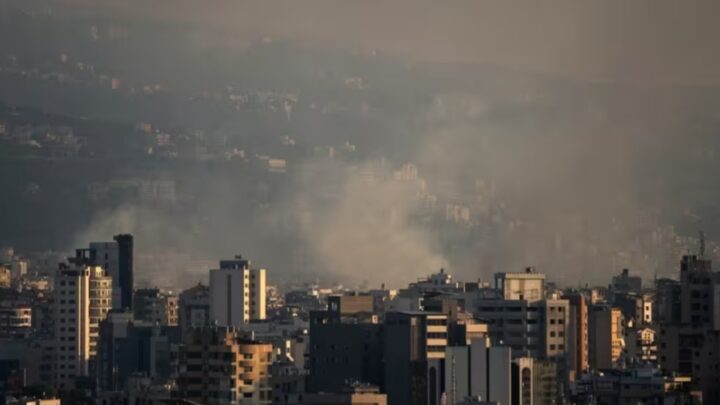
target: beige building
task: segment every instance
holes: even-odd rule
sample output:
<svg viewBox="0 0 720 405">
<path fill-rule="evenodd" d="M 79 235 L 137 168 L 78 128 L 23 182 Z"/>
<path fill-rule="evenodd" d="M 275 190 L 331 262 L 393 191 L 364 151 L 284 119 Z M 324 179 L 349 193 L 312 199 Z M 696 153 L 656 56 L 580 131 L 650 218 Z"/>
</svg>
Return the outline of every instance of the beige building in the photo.
<svg viewBox="0 0 720 405">
<path fill-rule="evenodd" d="M 203 404 L 270 404 L 272 400 L 272 387 L 270 383 L 270 366 L 274 359 L 273 345 L 269 343 L 263 343 L 243 338 L 234 327 L 205 327 L 193 329 L 185 336 L 183 344 L 178 349 L 179 372 L 178 383 L 178 392 L 181 397 Z"/>
<path fill-rule="evenodd" d="M 589 359 L 590 367 L 594 369 L 608 369 L 618 367 L 622 354 L 625 345 L 624 340 L 624 320 L 620 309 L 603 306 L 592 307 L 589 313 Z"/>
<path fill-rule="evenodd" d="M 73 389 L 75 378 L 79 376 L 87 376 L 89 372 L 90 341 L 89 294 L 90 269 L 83 267 L 71 267 L 62 263 L 55 278 L 54 325 L 54 385 L 61 389 Z"/>
<path fill-rule="evenodd" d="M 536 272 L 534 268 L 530 267 L 523 273 L 495 273 L 495 288 L 499 290 L 505 300 L 525 300 L 531 302 L 545 299 L 545 274 Z"/>
<path fill-rule="evenodd" d="M 544 324 L 544 342 L 545 350 L 544 357 L 553 358 L 565 355 L 569 348 L 568 340 L 569 336 L 569 301 L 565 299 L 548 299 L 543 302 Z"/>
<path fill-rule="evenodd" d="M 89 321 L 90 357 L 94 357 L 97 352 L 97 343 L 99 335 L 99 324 L 106 318 L 108 313 L 112 307 L 112 278 L 108 275 L 104 269 L 98 266 L 87 267 L 89 274 Z"/>
<path fill-rule="evenodd" d="M 6 302 L 1 304 L 0 305 L 0 336 L 26 332 L 32 328 L 32 306 L 17 302 Z"/>
</svg>

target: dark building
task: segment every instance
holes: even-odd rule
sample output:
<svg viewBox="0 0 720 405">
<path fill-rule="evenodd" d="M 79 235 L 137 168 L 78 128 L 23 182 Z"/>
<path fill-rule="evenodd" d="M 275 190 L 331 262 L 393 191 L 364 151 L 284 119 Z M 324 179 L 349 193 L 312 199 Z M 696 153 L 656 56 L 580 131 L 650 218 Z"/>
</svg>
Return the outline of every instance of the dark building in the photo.
<svg viewBox="0 0 720 405">
<path fill-rule="evenodd" d="M 134 243 L 132 234 L 120 234 L 113 237 L 114 241 L 110 242 L 91 242 L 88 248 L 82 249 L 76 249 L 76 255 L 75 260 L 91 266 L 99 266 L 103 268 L 112 279 L 113 292 L 112 295 L 112 305 L 114 309 L 132 309 L 133 305 L 133 290 L 134 286 L 133 275 L 134 262 L 133 247 Z"/>
<path fill-rule="evenodd" d="M 662 369 L 669 372 L 674 372 L 686 376 L 692 376 L 692 385 L 694 389 L 702 389 L 704 402 L 713 403 L 720 401 L 720 365 L 718 332 L 720 332 L 720 303 L 717 299 L 720 291 L 720 273 L 712 271 L 711 261 L 701 256 L 687 255 L 682 258 L 680 269 L 680 283 L 664 282 L 657 290 L 659 310 L 659 362 Z"/>
<path fill-rule="evenodd" d="M 383 373 L 383 325 L 378 323 L 377 317 L 366 310 L 372 310 L 372 297 L 368 300 L 357 300 L 358 296 L 330 297 L 329 311 L 312 311 L 310 317 L 310 336 L 311 354 L 308 365 L 309 371 L 308 392 L 341 392 L 354 382 L 372 384 L 382 388 L 384 384 Z"/>
<path fill-rule="evenodd" d="M 629 293 L 631 292 L 640 293 L 642 289 L 642 278 L 638 276 L 630 276 L 629 269 L 623 269 L 621 274 L 612 278 L 611 288 L 613 292 L 624 293 Z"/>
<path fill-rule="evenodd" d="M 388 312 L 385 318 L 385 389 L 388 396 L 388 403 L 397 404 L 419 404 L 436 405 L 440 403 L 440 398 L 445 389 L 444 384 L 444 362 L 448 333 L 448 324 L 447 315 L 443 314 L 420 312 Z"/>
<path fill-rule="evenodd" d="M 578 376 L 586 372 L 589 366 L 588 351 L 588 307 L 582 293 L 576 292 L 571 292 L 564 295 L 570 302 L 569 311 L 568 346 L 568 370 L 570 380 L 574 380 Z"/>
<path fill-rule="evenodd" d="M 183 291 L 179 294 L 178 313 L 178 319 L 179 325 L 183 334 L 192 328 L 206 326 L 209 324 L 210 317 L 209 300 L 209 287 L 199 283 L 195 286 Z"/>
<path fill-rule="evenodd" d="M 113 237 L 118 246 L 118 270 L 119 286 L 121 290 L 121 308 L 127 308 L 132 309 L 133 301 L 133 290 L 134 286 L 133 273 L 133 268 L 134 258 L 133 253 L 134 239 L 132 234 L 120 234 Z"/>
<path fill-rule="evenodd" d="M 163 379 L 169 376 L 171 372 L 171 345 L 180 343 L 180 335 L 179 328 L 134 321 L 132 315 L 127 312 L 115 312 L 109 314 L 107 319 L 101 323 L 98 347 L 98 385 L 101 390 L 110 391 L 124 390 L 129 377 L 138 376 Z"/>
</svg>

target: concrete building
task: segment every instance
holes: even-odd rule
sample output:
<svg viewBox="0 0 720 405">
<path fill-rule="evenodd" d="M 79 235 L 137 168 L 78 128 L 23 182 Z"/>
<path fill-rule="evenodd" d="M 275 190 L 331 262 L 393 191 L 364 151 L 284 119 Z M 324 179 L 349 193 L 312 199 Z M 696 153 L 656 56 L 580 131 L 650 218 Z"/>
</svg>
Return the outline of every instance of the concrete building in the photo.
<svg viewBox="0 0 720 405">
<path fill-rule="evenodd" d="M 132 314 L 128 312 L 111 312 L 106 320 L 102 322 L 100 327 L 101 331 L 97 359 L 97 378 L 99 389 L 107 391 L 121 391 L 126 389 L 128 381 L 133 377 L 141 377 L 148 378 L 152 381 L 162 381 L 172 374 L 171 345 L 180 343 L 180 334 L 178 328 L 137 321 L 133 320 Z"/>
<path fill-rule="evenodd" d="M 32 308 L 30 305 L 19 302 L 7 301 L 0 303 L 0 336 L 14 336 L 27 334 L 31 331 L 32 325 Z"/>
<path fill-rule="evenodd" d="M 577 376 L 587 371 L 589 367 L 588 356 L 588 307 L 584 295 L 578 292 L 564 294 L 569 301 L 568 334 L 567 345 L 568 343 L 568 374 L 570 381 L 574 380 Z"/>
<path fill-rule="evenodd" d="M 534 365 L 535 359 L 526 357 L 515 358 L 512 365 L 513 391 L 513 405 L 532 405 L 534 400 L 535 390 L 535 369 Z"/>
<path fill-rule="evenodd" d="M 177 380 L 179 397 L 205 404 L 270 404 L 272 400 L 272 388 L 270 384 L 270 366 L 274 359 L 272 344 L 262 343 L 241 337 L 233 327 L 206 327 L 193 329 L 184 339 L 183 344 L 178 347 L 179 376 Z"/>
<path fill-rule="evenodd" d="M 73 266 L 72 268 L 62 263 L 55 277 L 54 328 L 54 385 L 61 389 L 73 389 L 76 377 L 89 376 L 90 342 L 90 319 L 89 315 L 90 291 L 90 268 L 83 266 Z"/>
<path fill-rule="evenodd" d="M 544 360 L 534 359 L 532 366 L 533 373 L 532 374 L 532 403 L 523 402 L 523 404 L 542 405 L 554 405 L 562 402 L 560 396 L 561 390 L 559 390 L 562 379 L 558 377 L 559 369 L 557 361 L 549 360 Z"/>
<path fill-rule="evenodd" d="M 328 297 L 328 309 L 332 312 L 337 313 L 341 316 L 348 315 L 352 315 L 360 313 L 374 313 L 374 298 L 369 295 L 356 295 L 337 295 Z"/>
<path fill-rule="evenodd" d="M 518 357 L 549 358 L 564 356 L 568 349 L 569 323 L 569 302 L 563 299 L 541 300 L 537 301 L 496 299 L 476 300 L 475 316 L 478 320 L 487 323 L 489 335 L 494 345 L 505 345 L 513 348 L 513 356 Z"/>
<path fill-rule="evenodd" d="M 614 276 L 611 283 L 611 290 L 615 293 L 634 293 L 639 294 L 642 290 L 642 278 L 638 276 L 630 276 L 629 269 L 623 269 L 620 275 Z"/>
<path fill-rule="evenodd" d="M 377 317 L 362 316 L 363 312 L 358 313 L 355 317 L 347 313 L 343 316 L 332 310 L 326 311 L 312 311 L 310 317 L 310 353 L 306 365 L 309 371 L 307 392 L 340 392 L 346 389 L 349 381 L 384 387 L 384 371 L 383 364 L 384 342 L 383 325 L 377 322 Z M 328 308 L 335 308 L 332 304 Z"/>
<path fill-rule="evenodd" d="M 178 297 L 169 292 L 162 291 L 156 288 L 149 288 L 135 290 L 133 307 L 134 317 L 136 320 L 168 326 L 178 326 Z"/>
<path fill-rule="evenodd" d="M 96 360 L 100 323 L 106 319 L 108 313 L 112 307 L 112 278 L 108 276 L 104 269 L 98 266 L 88 267 L 89 273 L 89 359 L 89 375 L 96 375 L 95 369 L 97 365 Z"/>
<path fill-rule="evenodd" d="M 385 360 L 385 389 L 388 396 L 388 402 L 394 404 L 407 404 L 426 403 L 432 405 L 439 404 L 441 393 L 442 367 L 447 344 L 448 320 L 446 315 L 422 312 L 391 312 L 386 314 L 385 321 L 385 342 L 384 346 Z"/>
<path fill-rule="evenodd" d="M 710 330 L 720 330 L 720 319 L 716 320 L 715 314 L 720 314 L 720 305 L 716 305 L 715 291 L 720 291 L 720 277 L 712 269 L 712 262 L 692 255 L 682 257 L 680 269 L 680 282 L 665 281 L 658 285 L 657 298 L 659 328 L 658 343 L 660 354 L 659 362 L 663 369 L 685 375 L 695 375 L 699 377 L 698 371 L 701 363 L 700 351 L 705 340 L 705 333 Z"/>
<path fill-rule="evenodd" d="M 104 320 L 112 304 L 112 280 L 101 267 L 88 265 L 86 260 L 76 257 L 67 264 L 61 264 L 55 277 L 55 300 L 53 304 L 54 332 L 54 382 L 57 387 L 63 389 L 71 389 L 76 378 L 89 376 L 94 369 L 94 360 L 96 353 L 100 322 Z"/>
<path fill-rule="evenodd" d="M 583 375 L 575 384 L 574 395 L 574 403 L 591 403 L 599 405 L 634 404 L 687 404 L 708 403 L 704 400 L 698 401 L 690 391 L 690 378 L 664 377 L 657 369 L 651 369 L 609 370 L 599 373 Z"/>
<path fill-rule="evenodd" d="M 424 278 L 418 279 L 416 282 L 410 283 L 407 289 L 400 290 L 399 294 L 402 296 L 421 296 L 428 293 L 446 293 L 461 292 L 463 289 L 463 284 L 454 280 L 451 274 L 447 273 L 443 268 L 437 273 L 432 274 Z"/>
<path fill-rule="evenodd" d="M 711 403 L 720 400 L 720 373 L 718 369 L 720 362 L 718 335 L 720 331 L 720 273 L 712 272 L 712 262 L 700 256 L 688 255 L 682 258 L 680 269 L 680 281 L 662 280 L 662 284 L 658 283 L 656 300 L 659 330 L 656 336 L 658 342 L 659 364 L 662 369 L 692 377 L 692 385 L 694 389 L 702 389 L 704 397 Z"/>
<path fill-rule="evenodd" d="M 590 308 L 589 315 L 589 331 L 588 335 L 589 353 L 589 364 L 592 369 L 609 369 L 619 367 L 624 347 L 624 320 L 620 309 L 602 305 L 598 305 Z"/>
<path fill-rule="evenodd" d="M 656 332 L 653 328 L 645 327 L 639 328 L 629 327 L 626 330 L 626 336 L 625 340 L 627 357 L 633 364 L 640 365 L 657 365 L 657 355 Z"/>
<path fill-rule="evenodd" d="M 266 269 L 250 269 L 250 262 L 238 256 L 235 260 L 224 260 L 220 262 L 220 269 L 210 270 L 210 319 L 221 326 L 240 326 L 253 320 L 262 320 L 266 318 Z"/>
<path fill-rule="evenodd" d="M 453 405 L 463 403 L 468 397 L 481 398 L 504 405 L 513 405 L 513 391 L 511 349 L 507 347 L 488 347 L 486 339 L 473 339 L 469 346 L 450 346 L 446 348 L 444 364 L 444 379 L 442 385 L 442 396 L 444 403 Z"/>
<path fill-rule="evenodd" d="M 112 296 L 114 309 L 132 308 L 133 300 L 132 298 L 134 286 L 133 279 L 134 258 L 133 248 L 134 240 L 132 235 L 126 234 L 115 235 L 112 242 L 91 242 L 88 249 L 77 249 L 77 256 L 88 260 L 90 265 L 99 266 L 103 268 L 112 279 L 113 287 L 113 292 Z"/>
<path fill-rule="evenodd" d="M 181 292 L 179 296 L 178 322 L 180 327 L 183 332 L 196 327 L 208 326 L 210 321 L 209 287 L 198 283 L 197 285 Z"/>
<path fill-rule="evenodd" d="M 4 394 L 9 394 L 24 387 L 47 383 L 48 380 L 43 381 L 43 374 L 41 368 L 43 365 L 42 359 L 43 349 L 38 343 L 28 339 L 14 338 L 4 338 L 0 340 L 0 391 Z"/>
<path fill-rule="evenodd" d="M 536 272 L 533 267 L 528 267 L 524 273 L 495 273 L 495 287 L 501 294 L 504 300 L 525 300 L 531 302 L 545 299 L 545 275 L 541 273 Z"/>
</svg>

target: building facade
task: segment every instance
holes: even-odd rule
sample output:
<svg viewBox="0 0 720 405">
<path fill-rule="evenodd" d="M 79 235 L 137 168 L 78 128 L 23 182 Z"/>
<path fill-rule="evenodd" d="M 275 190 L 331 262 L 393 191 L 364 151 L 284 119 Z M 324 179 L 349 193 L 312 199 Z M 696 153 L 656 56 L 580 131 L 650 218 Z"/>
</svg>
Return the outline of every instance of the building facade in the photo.
<svg viewBox="0 0 720 405">
<path fill-rule="evenodd" d="M 266 316 L 266 269 L 251 269 L 249 261 L 239 257 L 234 260 L 224 260 L 220 262 L 220 269 L 210 270 L 210 314 L 211 320 L 221 326 L 234 326 L 238 327 L 253 320 L 264 320 Z"/>
<path fill-rule="evenodd" d="M 233 327 L 206 327 L 194 329 L 184 337 L 183 344 L 179 346 L 178 353 L 179 374 L 178 381 L 178 397 L 205 404 L 270 404 L 272 400 L 272 389 L 269 370 L 274 358 L 273 345 L 243 338 Z"/>
</svg>

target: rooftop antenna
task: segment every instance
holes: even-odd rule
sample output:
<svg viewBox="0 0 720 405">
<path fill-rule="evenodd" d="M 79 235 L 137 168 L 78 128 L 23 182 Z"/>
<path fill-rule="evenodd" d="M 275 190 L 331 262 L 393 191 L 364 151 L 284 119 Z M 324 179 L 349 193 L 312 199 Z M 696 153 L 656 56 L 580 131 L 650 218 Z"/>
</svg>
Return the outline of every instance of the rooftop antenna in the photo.
<svg viewBox="0 0 720 405">
<path fill-rule="evenodd" d="M 701 230 L 699 233 L 699 257 L 704 260 L 705 252 L 705 236 L 703 231 Z"/>
</svg>

